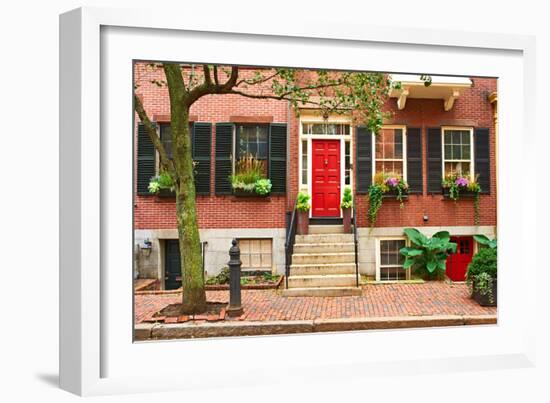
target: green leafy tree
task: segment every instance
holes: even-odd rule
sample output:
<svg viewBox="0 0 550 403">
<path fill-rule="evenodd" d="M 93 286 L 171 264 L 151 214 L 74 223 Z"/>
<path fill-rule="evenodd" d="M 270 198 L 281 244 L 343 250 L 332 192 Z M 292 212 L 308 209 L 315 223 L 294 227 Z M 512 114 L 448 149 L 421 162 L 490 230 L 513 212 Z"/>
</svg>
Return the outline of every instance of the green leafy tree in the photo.
<svg viewBox="0 0 550 403">
<path fill-rule="evenodd" d="M 444 277 L 446 266 L 446 261 L 449 254 L 456 252 L 457 244 L 450 241 L 450 235 L 448 231 L 442 231 L 435 233 L 430 239 L 415 228 L 408 228 L 403 230 L 411 242 L 412 246 L 401 248 L 400 253 L 406 257 L 403 268 L 407 269 L 411 268 L 414 272 L 430 279 L 440 279 Z"/>
<path fill-rule="evenodd" d="M 257 69 L 253 75 L 237 66 L 197 65 L 170 63 L 152 63 L 148 65 L 154 71 L 163 70 L 164 79 L 154 78 L 149 82 L 162 87 L 167 87 L 170 104 L 172 147 L 172 159 L 168 158 L 155 126 L 151 121 L 139 97 L 139 82 L 134 83 L 134 109 L 145 128 L 160 157 L 161 168 L 173 179 L 176 198 L 176 209 L 183 289 L 182 312 L 187 313 L 198 313 L 206 310 L 206 298 L 201 260 L 201 251 L 196 209 L 192 158 L 189 131 L 189 120 L 190 108 L 200 99 L 205 96 L 233 94 L 248 98 L 281 100 L 288 101 L 297 113 L 302 105 L 315 105 L 324 114 L 335 112 L 341 113 L 353 111 L 357 123 L 364 124 L 377 134 L 388 114 L 382 109 L 391 89 L 400 87 L 399 83 L 392 83 L 388 75 L 381 73 L 318 71 L 298 69 Z"/>
</svg>

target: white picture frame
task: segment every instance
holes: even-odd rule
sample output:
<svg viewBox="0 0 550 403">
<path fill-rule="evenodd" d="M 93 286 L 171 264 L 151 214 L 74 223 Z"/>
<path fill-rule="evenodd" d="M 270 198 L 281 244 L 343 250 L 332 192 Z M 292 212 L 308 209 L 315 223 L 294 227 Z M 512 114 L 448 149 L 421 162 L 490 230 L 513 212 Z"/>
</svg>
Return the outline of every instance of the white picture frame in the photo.
<svg viewBox="0 0 550 403">
<path fill-rule="evenodd" d="M 169 10 L 124 10 L 83 7 L 60 16 L 60 387 L 80 395 L 147 392 L 208 387 L 213 378 L 217 386 L 262 384 L 273 381 L 274 372 L 279 382 L 298 380 L 321 382 L 328 377 L 339 380 L 378 375 L 456 371 L 529 367 L 535 365 L 535 282 L 523 282 L 521 289 L 514 287 L 513 278 L 535 278 L 537 265 L 536 255 L 528 252 L 528 234 L 535 232 L 536 211 L 512 183 L 520 183 L 534 201 L 538 195 L 534 177 L 522 177 L 507 161 L 522 164 L 535 160 L 537 133 L 534 129 L 535 43 L 531 36 L 383 27 L 336 23 L 328 25 L 300 16 L 299 23 L 279 25 L 278 21 L 225 19 L 210 14 L 208 18 L 184 19 Z M 127 204 L 131 180 L 131 158 L 114 158 L 119 153 L 131 153 L 131 63 L 133 59 L 196 61 L 300 67 L 315 67 L 438 74 L 499 76 L 498 200 L 499 251 L 499 305 L 497 326 L 421 329 L 162 342 L 132 343 L 132 267 L 127 265 L 132 227 L 128 225 L 132 206 Z M 342 56 L 323 61 L 311 54 L 301 58 L 298 50 L 310 46 L 335 52 Z M 394 351 L 359 348 L 370 344 L 394 343 Z M 400 348 L 404 341 L 421 348 L 411 349 Z M 182 365 L 181 356 L 193 365 Z M 176 45 L 185 41 L 185 51 Z M 206 365 L 216 359 L 217 366 Z M 116 184 L 129 182 L 127 188 Z M 514 250 L 505 247 L 514 243 Z"/>
</svg>

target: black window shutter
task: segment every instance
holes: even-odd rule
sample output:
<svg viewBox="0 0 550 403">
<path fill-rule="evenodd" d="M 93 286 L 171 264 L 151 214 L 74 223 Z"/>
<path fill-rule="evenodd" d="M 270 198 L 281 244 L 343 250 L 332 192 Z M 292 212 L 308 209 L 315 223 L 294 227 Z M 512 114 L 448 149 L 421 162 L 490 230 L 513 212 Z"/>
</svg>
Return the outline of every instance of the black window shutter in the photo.
<svg viewBox="0 0 550 403">
<path fill-rule="evenodd" d="M 427 128 L 427 169 L 428 189 L 428 193 L 442 193 L 442 149 L 441 138 L 442 140 L 441 128 Z"/>
<path fill-rule="evenodd" d="M 409 185 L 409 193 L 416 194 L 422 194 L 423 192 L 422 154 L 422 143 L 421 128 L 407 128 L 407 181 Z"/>
<path fill-rule="evenodd" d="M 272 190 L 270 191 L 274 194 L 286 194 L 286 179 L 287 133 L 287 124 L 274 123 L 270 124 L 269 135 L 269 174 L 272 185 Z"/>
<path fill-rule="evenodd" d="M 137 150 L 137 186 L 136 190 L 138 195 L 150 195 L 148 188 L 151 178 L 155 176 L 156 172 L 156 151 L 154 146 L 150 139 L 144 124 L 142 123 L 138 123 Z"/>
<path fill-rule="evenodd" d="M 481 188 L 481 193 L 486 194 L 490 194 L 490 146 L 489 142 L 490 138 L 490 132 L 488 128 L 476 128 L 474 134 L 474 156 L 475 174 L 478 175 L 478 182 Z"/>
<path fill-rule="evenodd" d="M 357 127 L 356 144 L 357 142 L 356 162 L 356 194 L 367 194 L 372 181 L 372 136 L 372 132 L 365 127 L 359 126 Z"/>
<path fill-rule="evenodd" d="M 192 137 L 192 147 L 195 174 L 194 178 L 195 184 L 196 194 L 201 195 L 210 195 L 211 159 L 211 133 L 212 127 L 211 123 L 196 122 L 193 124 Z"/>
<path fill-rule="evenodd" d="M 233 193 L 229 176 L 232 174 L 232 161 L 231 157 L 232 153 L 233 137 L 233 129 L 234 125 L 231 123 L 217 123 L 216 126 L 215 162 L 215 195 L 224 195 Z"/>
</svg>

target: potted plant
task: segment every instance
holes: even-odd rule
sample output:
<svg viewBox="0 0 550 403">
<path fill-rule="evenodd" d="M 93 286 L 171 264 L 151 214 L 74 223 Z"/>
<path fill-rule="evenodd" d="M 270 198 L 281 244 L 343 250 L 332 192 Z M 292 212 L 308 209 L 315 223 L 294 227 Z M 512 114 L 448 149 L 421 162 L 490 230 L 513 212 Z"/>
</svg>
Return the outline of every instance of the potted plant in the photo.
<svg viewBox="0 0 550 403">
<path fill-rule="evenodd" d="M 479 250 L 473 258 L 471 263 L 468 266 L 466 281 L 471 291 L 472 298 L 482 306 L 497 306 L 497 248 L 487 247 Z"/>
<path fill-rule="evenodd" d="M 406 269 L 412 268 L 416 274 L 425 279 L 434 280 L 432 279 L 440 280 L 444 279 L 445 275 L 447 257 L 452 253 L 456 253 L 457 244 L 450 241 L 450 233 L 447 231 L 442 231 L 435 233 L 430 239 L 415 228 L 406 228 L 404 231 L 411 242 L 411 247 L 407 247 L 401 248 L 399 252 L 406 257 L 403 268 Z"/>
<path fill-rule="evenodd" d="M 341 207 L 343 215 L 343 219 L 344 233 L 351 233 L 351 212 L 353 205 L 353 201 L 352 192 L 350 187 L 345 187 L 341 203 Z"/>
<path fill-rule="evenodd" d="M 299 192 L 297 196 L 297 201 L 296 206 L 298 222 L 297 229 L 298 234 L 303 235 L 308 235 L 309 220 L 309 216 L 310 202 L 309 204 L 310 197 L 307 193 L 303 192 Z"/>
<path fill-rule="evenodd" d="M 394 198 L 400 202 L 400 206 L 404 207 L 403 200 L 407 197 L 408 193 L 409 185 L 404 181 L 399 173 L 391 172 L 379 172 L 375 174 L 373 182 L 369 189 L 369 207 L 368 212 L 371 229 L 374 227 L 379 209 L 381 208 L 383 199 L 388 198 Z"/>
<path fill-rule="evenodd" d="M 240 158 L 235 165 L 235 174 L 231 175 L 230 178 L 234 196 L 252 196 L 265 197 L 270 194 L 272 186 L 270 179 L 267 179 L 264 174 L 265 170 L 263 161 L 257 159 L 251 155 Z"/>
<path fill-rule="evenodd" d="M 162 171 L 156 176 L 151 179 L 148 186 L 149 193 L 162 197 L 167 197 L 174 196 L 175 186 L 172 178 L 168 172 Z"/>
</svg>

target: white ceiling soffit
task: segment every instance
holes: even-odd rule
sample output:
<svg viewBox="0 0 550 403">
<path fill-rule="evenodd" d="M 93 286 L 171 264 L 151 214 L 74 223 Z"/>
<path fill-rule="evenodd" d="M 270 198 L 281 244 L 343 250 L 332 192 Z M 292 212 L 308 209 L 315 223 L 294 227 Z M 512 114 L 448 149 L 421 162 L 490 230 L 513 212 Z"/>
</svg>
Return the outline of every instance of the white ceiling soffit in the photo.
<svg viewBox="0 0 550 403">
<path fill-rule="evenodd" d="M 460 90 L 472 87 L 472 81 L 466 77 L 444 76 L 431 76 L 432 81 L 430 86 L 426 86 L 420 75 L 396 74 L 390 76 L 394 82 L 401 82 L 402 88 L 398 90 L 392 90 L 389 97 L 397 98 L 398 110 L 404 110 L 408 98 L 433 99 L 442 99 L 445 111 L 451 110 L 455 101 L 460 95 Z"/>
</svg>

